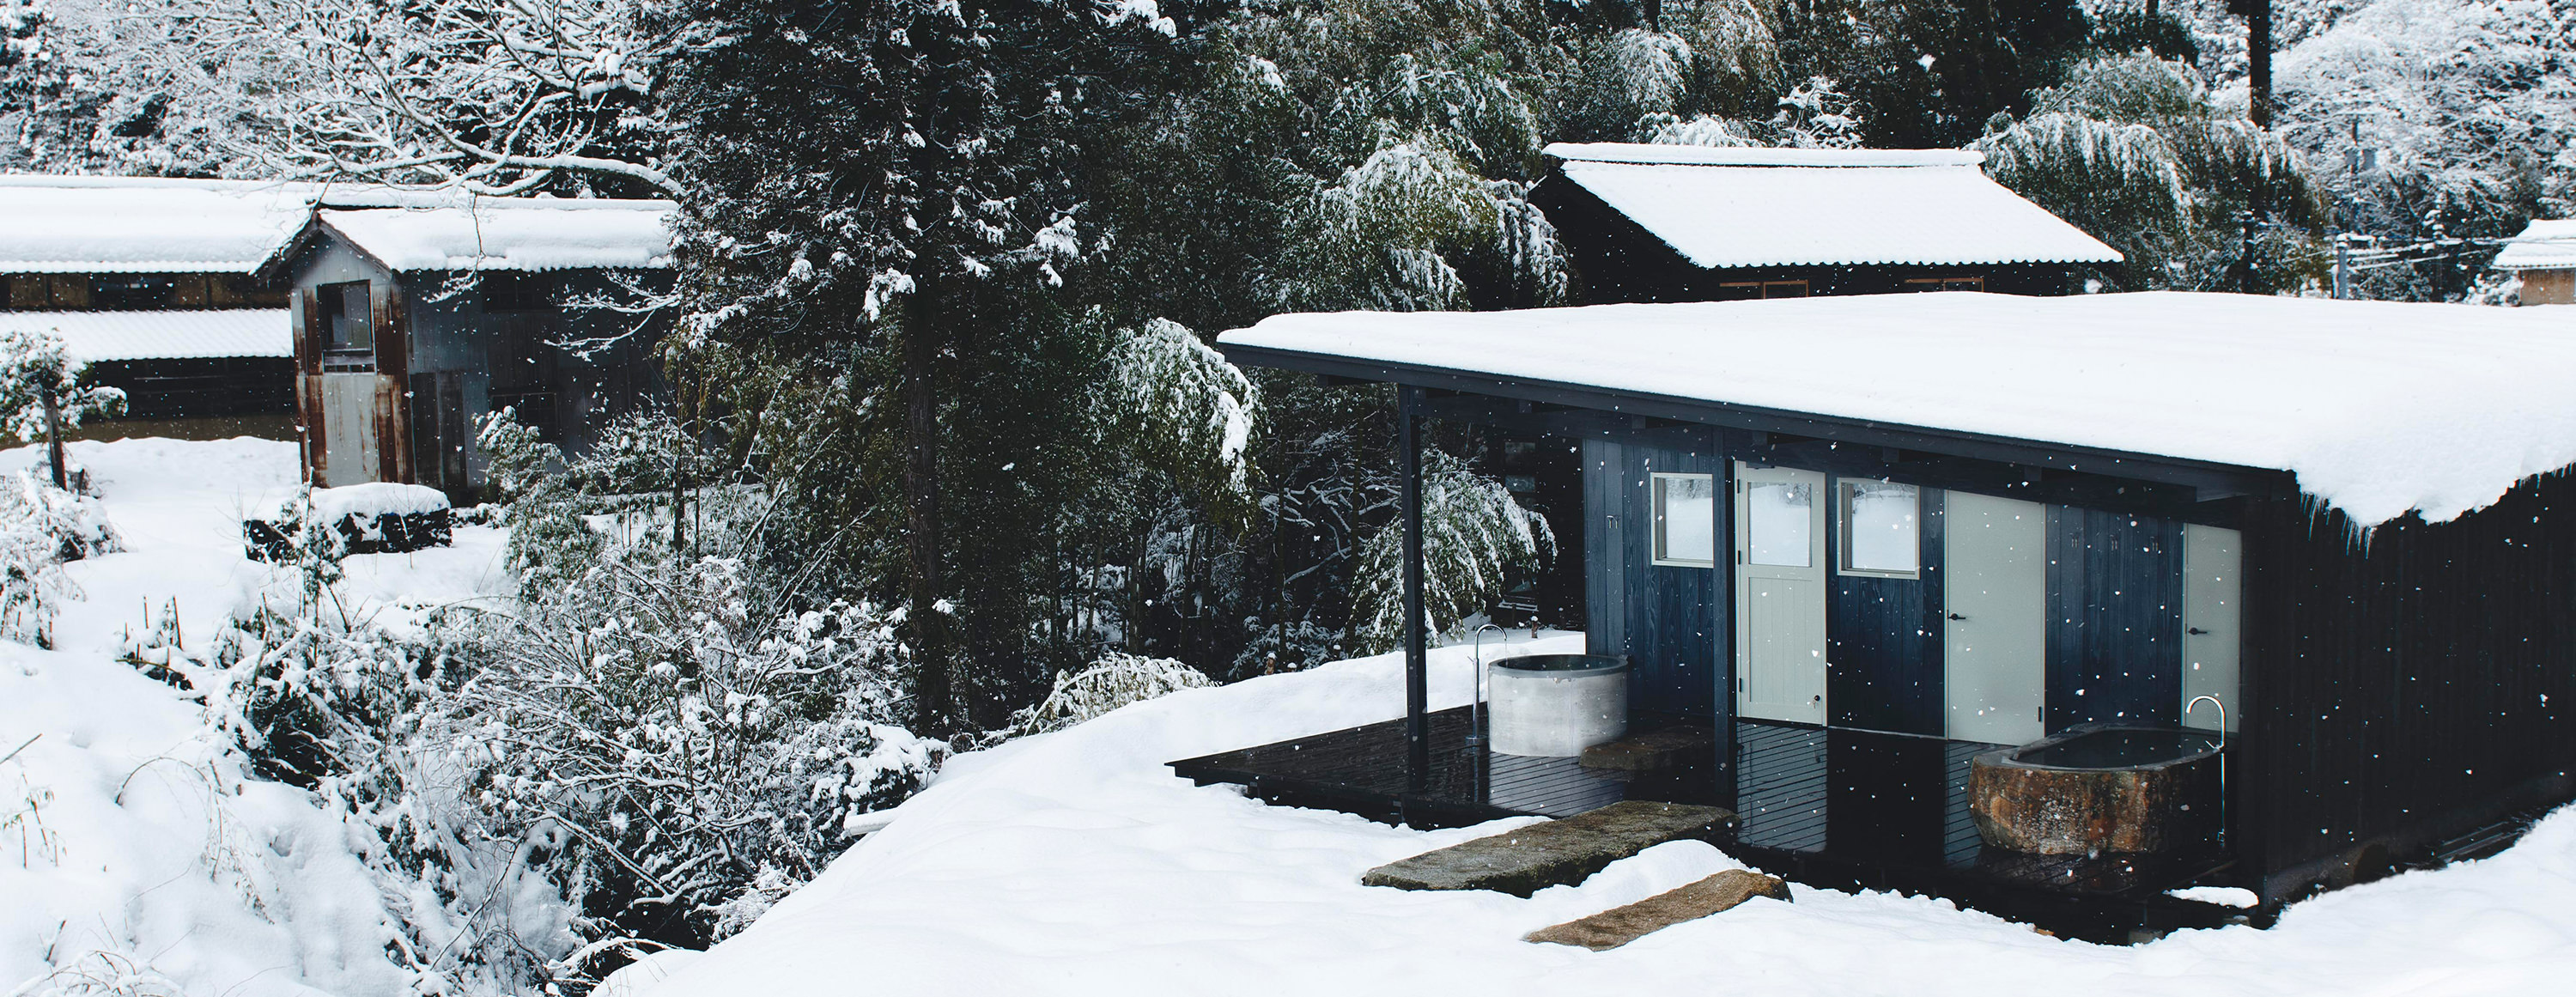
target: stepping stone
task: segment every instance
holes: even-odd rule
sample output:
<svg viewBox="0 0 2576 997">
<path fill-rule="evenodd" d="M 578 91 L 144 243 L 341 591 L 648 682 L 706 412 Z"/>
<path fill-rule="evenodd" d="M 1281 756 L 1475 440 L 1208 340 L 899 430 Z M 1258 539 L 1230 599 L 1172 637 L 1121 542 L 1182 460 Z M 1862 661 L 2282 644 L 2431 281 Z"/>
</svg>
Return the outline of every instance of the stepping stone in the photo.
<svg viewBox="0 0 2576 997">
<path fill-rule="evenodd" d="M 1627 800 L 1560 820 L 1543 822 L 1429 852 L 1372 869 L 1360 879 L 1363 885 L 1422 890 L 1486 889 L 1527 897 L 1546 887 L 1577 883 L 1614 862 L 1661 843 L 1682 840 L 1723 841 L 1735 828 L 1735 815 L 1721 808 Z"/>
<path fill-rule="evenodd" d="M 1653 771 L 1673 767 L 1689 752 L 1698 751 L 1714 757 L 1715 731 L 1707 726 L 1682 725 L 1659 729 L 1642 735 L 1587 748 L 1580 757 L 1579 765 L 1589 768 L 1636 772 Z"/>
<path fill-rule="evenodd" d="M 1569 922 L 1534 931 L 1525 936 L 1525 941 L 1579 946 L 1598 951 L 1615 948 L 1660 929 L 1722 912 L 1760 895 L 1789 903 L 1792 898 L 1783 879 L 1746 870 L 1728 870 L 1673 890 L 1637 902 Z"/>
</svg>

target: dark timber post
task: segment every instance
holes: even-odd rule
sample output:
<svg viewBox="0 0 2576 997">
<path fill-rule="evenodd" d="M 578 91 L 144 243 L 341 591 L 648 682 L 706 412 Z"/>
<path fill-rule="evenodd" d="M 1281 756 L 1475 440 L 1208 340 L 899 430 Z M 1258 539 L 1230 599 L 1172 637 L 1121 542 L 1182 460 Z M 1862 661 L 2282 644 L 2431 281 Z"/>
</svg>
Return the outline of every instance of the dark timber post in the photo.
<svg viewBox="0 0 2576 997">
<path fill-rule="evenodd" d="M 1424 616 L 1424 564 L 1422 461 L 1418 436 L 1423 389 L 1412 386 L 1398 386 L 1397 445 L 1401 481 L 1402 575 L 1406 701 L 1407 779 L 1409 789 L 1418 792 L 1426 786 L 1429 763 L 1427 708 L 1427 639 Z"/>
</svg>

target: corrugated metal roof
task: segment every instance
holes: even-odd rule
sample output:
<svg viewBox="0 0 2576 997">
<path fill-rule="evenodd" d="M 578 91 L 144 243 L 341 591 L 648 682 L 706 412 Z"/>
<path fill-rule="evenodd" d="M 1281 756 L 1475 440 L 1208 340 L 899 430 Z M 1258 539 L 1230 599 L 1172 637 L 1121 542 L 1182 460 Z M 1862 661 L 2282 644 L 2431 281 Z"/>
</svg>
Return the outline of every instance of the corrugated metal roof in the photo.
<svg viewBox="0 0 2576 997">
<path fill-rule="evenodd" d="M 0 175 L 0 273 L 250 273 L 290 239 L 303 222 L 320 187 L 306 184 L 142 178 Z"/>
<path fill-rule="evenodd" d="M 1696 265 L 1711 268 L 1806 265 L 2118 262 L 2122 254 L 1984 176 L 1979 153 L 1950 150 L 1788 150 L 1609 144 L 1549 146 L 1564 175 L 1671 246 Z"/>
<path fill-rule="evenodd" d="M 669 265 L 671 235 L 666 220 L 677 206 L 661 200 L 493 200 L 462 206 L 365 210 L 323 210 L 321 224 L 392 270 L 507 270 L 538 271 L 578 268 L 657 268 Z"/>
<path fill-rule="evenodd" d="M 293 356 L 291 321 L 287 309 L 236 309 L 183 311 L 0 311 L 0 327 L 55 333 L 74 357 L 90 361 Z"/>
<path fill-rule="evenodd" d="M 2535 220 L 2499 252 L 2492 263 L 2496 268 L 2510 270 L 2555 269 L 2576 269 L 2576 219 L 2560 220 Z"/>
</svg>

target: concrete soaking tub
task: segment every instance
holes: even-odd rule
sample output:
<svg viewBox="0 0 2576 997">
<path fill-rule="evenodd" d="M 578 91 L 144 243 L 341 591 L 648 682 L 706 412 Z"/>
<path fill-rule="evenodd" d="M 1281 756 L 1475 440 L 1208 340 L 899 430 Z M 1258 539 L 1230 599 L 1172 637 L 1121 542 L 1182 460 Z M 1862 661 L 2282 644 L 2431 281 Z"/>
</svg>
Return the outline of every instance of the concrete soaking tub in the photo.
<svg viewBox="0 0 2576 997">
<path fill-rule="evenodd" d="M 1576 757 L 1589 747 L 1623 737 L 1627 723 L 1628 660 L 1624 655 L 1544 654 L 1498 659 L 1488 664 L 1487 690 L 1492 750 L 1502 754 L 1543 757 Z"/>
<path fill-rule="evenodd" d="M 2154 853 L 2215 846 L 2221 823 L 2221 735 L 2196 730 L 2105 724 L 2080 725 L 2031 744 L 1985 752 L 1972 760 L 1969 782 L 1970 809 L 1983 841 L 1991 847 L 2038 854 Z"/>
</svg>

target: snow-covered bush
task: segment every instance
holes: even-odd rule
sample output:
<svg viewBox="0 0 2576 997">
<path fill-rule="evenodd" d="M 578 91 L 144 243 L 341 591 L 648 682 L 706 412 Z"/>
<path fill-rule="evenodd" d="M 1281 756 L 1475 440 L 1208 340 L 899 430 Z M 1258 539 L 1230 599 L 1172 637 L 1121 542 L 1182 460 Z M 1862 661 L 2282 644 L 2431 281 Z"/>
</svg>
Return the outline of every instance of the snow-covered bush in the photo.
<svg viewBox="0 0 2576 997">
<path fill-rule="evenodd" d="M 1423 608 L 1429 633 L 1448 633 L 1497 602 L 1515 576 L 1539 570 L 1555 553 L 1554 536 L 1544 518 L 1521 507 L 1502 483 L 1479 475 L 1455 458 L 1434 450 L 1425 454 L 1422 490 L 1425 571 Z M 1362 556 L 1352 608 L 1353 645 L 1362 653 L 1388 651 L 1400 645 L 1404 630 L 1401 569 L 1403 532 L 1401 521 L 1391 521 L 1368 540 Z"/>
<path fill-rule="evenodd" d="M 1077 672 L 1058 673 L 1052 692 L 1039 703 L 1015 715 L 1011 734 L 1031 734 L 1055 731 L 1102 716 L 1121 707 L 1186 689 L 1208 687 L 1215 683 L 1204 674 L 1177 660 L 1113 653 Z"/>
<path fill-rule="evenodd" d="M 70 356 L 59 336 L 53 332 L 0 323 L 0 419 L 21 442 L 47 440 L 52 481 L 56 488 L 71 488 L 63 450 L 63 432 L 78 428 L 86 418 L 122 416 L 127 402 L 122 389 L 80 383 L 88 362 Z"/>
<path fill-rule="evenodd" d="M 534 595 L 577 575 L 602 552 L 603 539 L 583 517 L 592 509 L 573 477 L 564 473 L 566 460 L 559 447 L 542 441 L 536 429 L 518 420 L 513 409 L 506 407 L 479 420 L 476 444 L 487 459 L 487 479 L 494 503 L 504 506 L 510 533 L 505 552 L 506 564 L 520 575 L 523 592 Z"/>
<path fill-rule="evenodd" d="M 10 480 L 0 480 L 0 638 L 51 647 L 52 622 L 62 600 L 81 598 L 81 589 L 61 569 L 60 564 L 122 549 L 121 543 L 96 501 L 44 483 L 23 471 Z"/>
<path fill-rule="evenodd" d="M 937 760 L 937 746 L 896 725 L 903 654 L 888 615 L 869 605 L 844 602 L 802 613 L 773 611 L 737 559 L 711 557 L 683 560 L 639 555 L 605 560 L 573 583 L 513 614 L 489 614 L 467 625 L 455 650 L 477 669 L 432 721 L 435 758 L 464 780 L 459 789 L 502 825 L 561 833 L 554 871 L 600 929 L 676 944 L 701 944 L 737 921 L 722 914 L 728 903 L 812 877 L 841 847 L 848 821 L 903 800 L 923 784 Z"/>
</svg>

